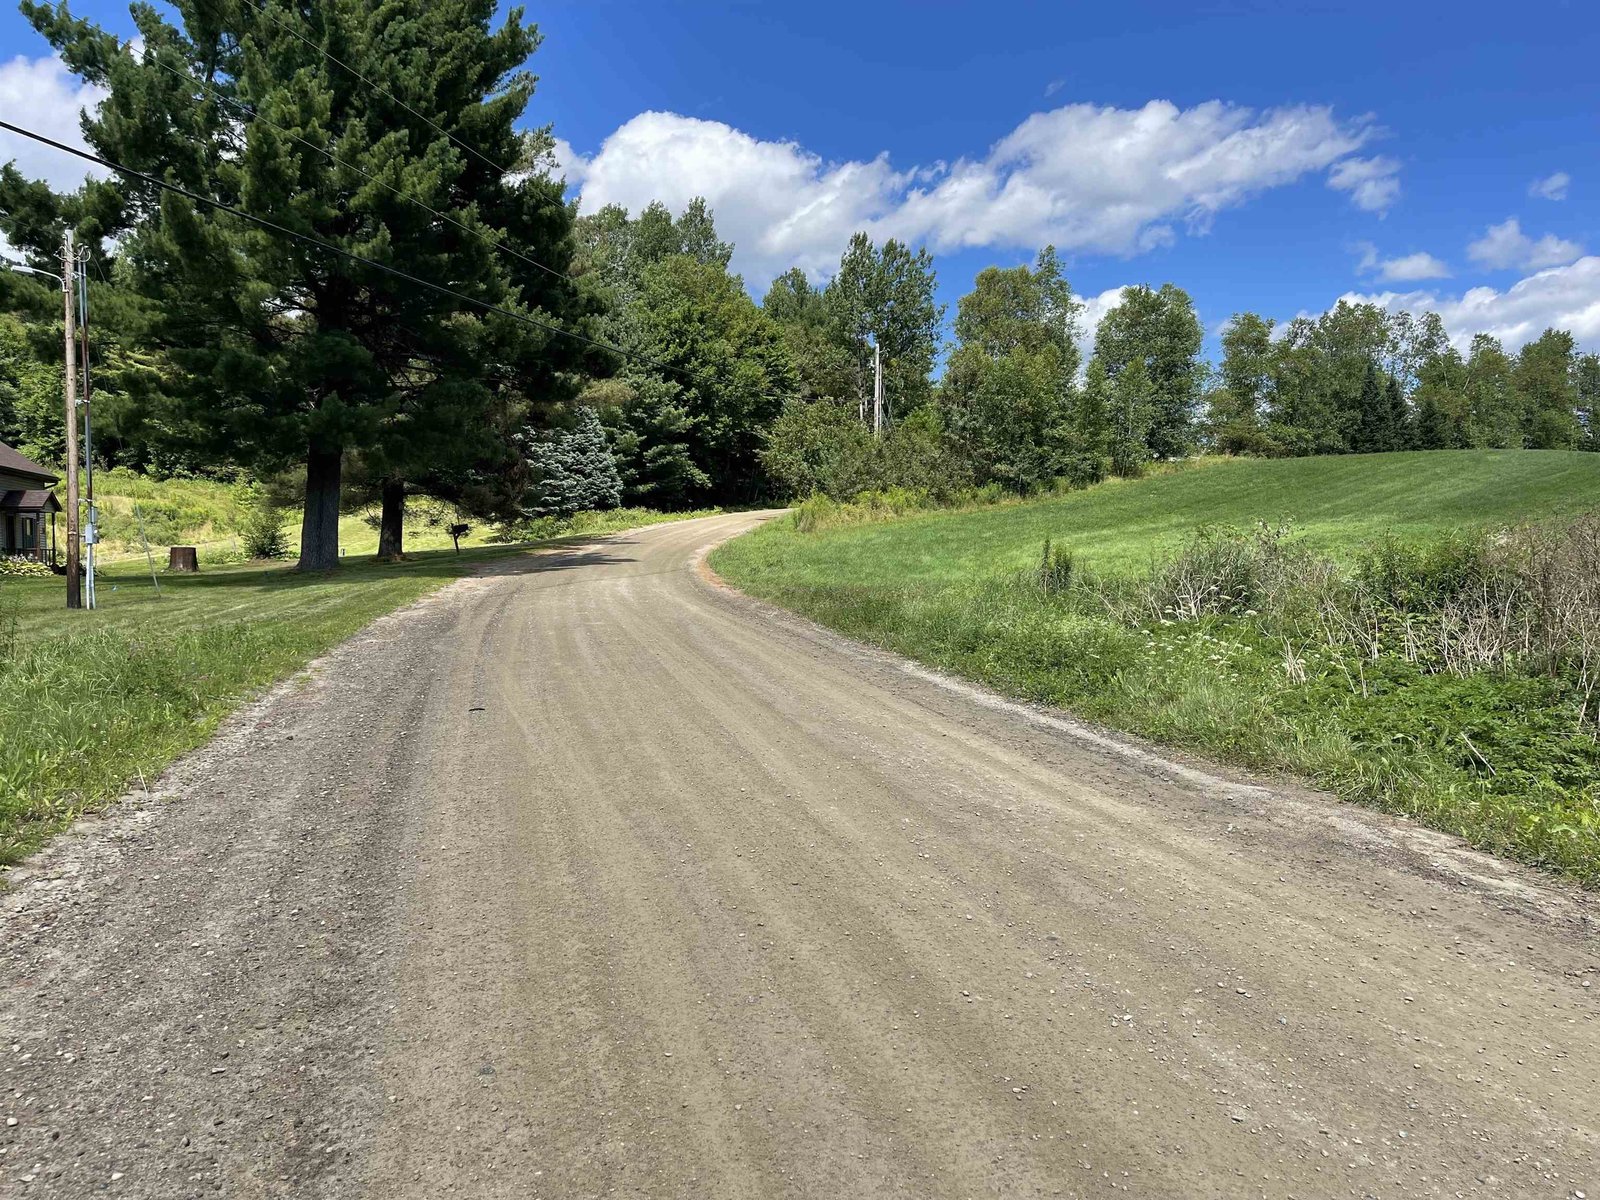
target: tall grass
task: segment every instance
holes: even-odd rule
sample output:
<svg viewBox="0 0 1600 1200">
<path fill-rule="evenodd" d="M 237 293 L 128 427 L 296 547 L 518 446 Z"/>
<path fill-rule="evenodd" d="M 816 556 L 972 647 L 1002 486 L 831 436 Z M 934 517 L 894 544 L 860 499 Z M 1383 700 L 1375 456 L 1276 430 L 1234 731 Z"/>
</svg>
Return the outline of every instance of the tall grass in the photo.
<svg viewBox="0 0 1600 1200">
<path fill-rule="evenodd" d="M 718 550 L 712 564 L 735 584 L 839 629 L 1024 698 L 1066 707 L 1094 721 L 1252 768 L 1305 776 L 1352 800 L 1410 816 L 1496 852 L 1553 868 L 1600 887 L 1600 741 L 1596 740 L 1595 623 L 1600 620 L 1600 519 L 1563 514 L 1528 523 L 1528 516 L 1600 507 L 1600 460 L 1556 455 L 1548 465 L 1580 483 L 1559 496 L 1503 476 L 1502 456 L 1479 456 L 1456 464 L 1466 478 L 1396 494 L 1387 513 L 1367 507 L 1418 455 L 1342 461 L 1343 495 L 1281 487 L 1247 502 L 1239 480 L 1284 482 L 1281 464 L 1233 464 L 998 510 L 935 515 L 808 534 L 779 522 Z M 1172 507 L 1189 514 L 1251 514 L 1241 529 L 1202 520 L 1172 534 Z M 1498 518 L 1463 531 L 1450 508 Z M 1460 503 L 1473 494 L 1500 496 L 1499 506 Z"/>
</svg>

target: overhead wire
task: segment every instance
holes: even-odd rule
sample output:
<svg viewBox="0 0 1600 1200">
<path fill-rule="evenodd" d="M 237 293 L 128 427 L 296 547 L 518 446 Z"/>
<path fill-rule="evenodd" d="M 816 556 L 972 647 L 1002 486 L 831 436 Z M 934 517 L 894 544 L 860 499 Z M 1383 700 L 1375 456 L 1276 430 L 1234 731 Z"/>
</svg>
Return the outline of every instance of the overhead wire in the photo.
<svg viewBox="0 0 1600 1200">
<path fill-rule="evenodd" d="M 250 222 L 256 225 L 381 271 L 486 311 L 493 312 L 552 334 L 570 338 L 627 358 L 645 360 L 637 353 L 616 345 L 466 294 L 304 233 L 181 186 L 126 166 L 97 154 L 68 145 L 37 132 L 0 118 L 0 128 L 65 153 Z"/>
</svg>

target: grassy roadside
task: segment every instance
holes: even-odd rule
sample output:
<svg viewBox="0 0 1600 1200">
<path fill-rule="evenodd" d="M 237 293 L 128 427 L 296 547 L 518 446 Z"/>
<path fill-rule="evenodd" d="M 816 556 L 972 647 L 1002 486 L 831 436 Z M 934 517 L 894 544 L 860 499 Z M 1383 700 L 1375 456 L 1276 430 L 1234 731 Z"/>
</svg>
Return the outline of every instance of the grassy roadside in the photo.
<svg viewBox="0 0 1600 1200">
<path fill-rule="evenodd" d="M 1600 455 L 1524 453 L 1371 456 L 1264 462 L 1222 462 L 1035 502 L 798 532 L 793 518 L 775 522 L 714 552 L 711 564 L 733 584 L 839 630 L 1026 699 L 1061 706 L 1102 724 L 1251 768 L 1305 776 L 1349 799 L 1403 813 L 1497 852 L 1554 868 L 1591 886 L 1600 885 L 1600 744 L 1577 717 L 1583 697 L 1568 663 L 1535 669 L 1528 655 L 1495 669 L 1452 670 L 1450 633 L 1472 614 L 1470 589 L 1420 595 L 1413 580 L 1453 588 L 1474 571 L 1493 574 L 1509 553 L 1472 531 L 1600 509 Z M 1248 529 L 1257 521 L 1291 522 L 1295 535 L 1196 536 L 1197 527 L 1226 524 Z M 1044 539 L 1073 553 L 1050 580 L 1039 570 Z M 1352 612 L 1372 630 L 1372 646 L 1356 650 L 1340 623 Z"/>
<path fill-rule="evenodd" d="M 206 569 L 192 577 L 161 572 L 158 598 L 142 560 L 111 564 L 99 577 L 100 607 L 93 612 L 66 612 L 61 579 L 0 578 L 0 864 L 14 863 L 79 814 L 156 775 L 177 756 L 205 742 L 222 719 L 252 694 L 295 671 L 374 620 L 468 573 L 487 560 L 525 552 L 526 546 L 421 552 L 396 565 L 352 558 L 334 572 L 299 575 L 286 563 L 250 563 Z M 589 536 L 697 514 L 646 514 L 628 510 L 584 515 L 569 536 Z"/>
</svg>

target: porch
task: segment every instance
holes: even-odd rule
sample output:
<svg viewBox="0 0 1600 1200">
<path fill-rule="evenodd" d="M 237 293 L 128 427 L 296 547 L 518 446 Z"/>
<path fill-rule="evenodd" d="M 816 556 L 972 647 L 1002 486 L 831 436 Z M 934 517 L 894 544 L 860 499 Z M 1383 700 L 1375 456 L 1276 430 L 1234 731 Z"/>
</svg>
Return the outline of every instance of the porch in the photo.
<svg viewBox="0 0 1600 1200">
<path fill-rule="evenodd" d="M 9 490 L 0 497 L 0 556 L 33 558 L 54 565 L 57 551 L 55 517 L 62 509 L 52 492 L 46 489 Z"/>
</svg>

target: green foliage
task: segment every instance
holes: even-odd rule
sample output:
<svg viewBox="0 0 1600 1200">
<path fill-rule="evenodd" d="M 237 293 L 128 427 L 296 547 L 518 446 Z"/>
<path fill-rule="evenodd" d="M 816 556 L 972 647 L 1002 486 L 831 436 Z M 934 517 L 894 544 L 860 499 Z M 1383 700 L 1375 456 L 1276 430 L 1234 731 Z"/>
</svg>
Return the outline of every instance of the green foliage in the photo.
<svg viewBox="0 0 1600 1200">
<path fill-rule="evenodd" d="M 865 233 L 855 233 L 824 293 L 823 302 L 834 339 L 848 352 L 852 395 L 863 414 L 870 408 L 873 380 L 873 344 L 880 346 L 884 365 L 885 399 L 889 416 L 906 415 L 926 401 L 931 392 L 930 376 L 938 347 L 943 310 L 935 301 L 936 280 L 929 250 L 912 251 L 905 244 L 889 238 L 879 250 Z"/>
<path fill-rule="evenodd" d="M 1120 461 L 1129 466 L 1148 457 L 1168 460 L 1185 456 L 1194 447 L 1194 414 L 1200 398 L 1203 371 L 1198 357 L 1204 335 L 1188 293 L 1169 283 L 1156 290 L 1142 285 L 1126 289 L 1119 303 L 1107 312 L 1096 331 L 1094 357 L 1102 363 L 1109 381 L 1119 392 L 1118 405 L 1126 409 L 1123 437 L 1129 437 L 1135 424 L 1143 429 L 1143 450 L 1136 449 L 1130 440 L 1120 448 Z M 1121 388 L 1123 374 L 1136 367 L 1143 377 L 1127 389 Z M 1137 421 L 1130 420 L 1138 409 Z"/>
<path fill-rule="evenodd" d="M 258 497 L 238 530 L 245 554 L 252 559 L 265 560 L 285 558 L 289 552 L 289 542 L 285 526 L 284 515 L 267 495 Z"/>
<path fill-rule="evenodd" d="M 18 555 L 0 555 L 0 576 L 17 577 L 49 577 L 52 573 L 47 564 L 33 557 Z"/>
<path fill-rule="evenodd" d="M 1070 590 L 1074 577 L 1075 558 L 1069 548 L 1052 544 L 1051 539 L 1045 538 L 1041 559 L 1036 572 L 1036 582 L 1041 594 L 1048 597 L 1063 595 Z"/>
<path fill-rule="evenodd" d="M 766 482 L 759 460 L 763 429 L 780 413 L 785 397 L 795 394 L 796 380 L 775 326 L 753 303 L 738 280 L 714 263 L 701 263 L 685 254 L 662 259 L 645 270 L 634 316 L 639 347 L 650 359 L 668 369 L 678 391 L 675 401 L 690 420 L 678 426 L 689 460 L 702 484 L 685 488 L 686 500 L 744 504 L 762 495 Z"/>
<path fill-rule="evenodd" d="M 1076 342 L 1076 319 L 1081 307 L 1066 284 L 1052 246 L 1040 253 L 1036 268 L 986 269 L 977 278 L 975 290 L 961 299 L 955 326 L 959 344 L 951 356 L 940 392 L 940 406 L 949 434 L 975 479 L 1025 493 L 1064 475 L 1084 476 L 1093 470 L 1083 461 L 1095 432 L 1075 422 L 1074 382 L 1079 360 Z"/>
<path fill-rule="evenodd" d="M 1275 462 L 1228 461 L 1046 500 L 874 520 L 821 501 L 714 552 L 712 565 L 740 587 L 850 633 L 1034 701 L 1068 706 L 1083 717 L 1258 769 L 1297 772 L 1353 800 L 1397 812 L 1600 887 L 1600 755 L 1593 676 L 1600 608 L 1600 516 L 1489 536 L 1457 532 L 1461 524 L 1499 525 L 1570 506 L 1600 507 L 1600 472 L 1582 455 L 1443 453 Z M 1076 551 L 1062 587 L 1046 586 L 1039 539 L 1069 537 Z M 1520 629 L 1521 649 L 1485 661 L 1466 653 L 1490 626 Z M 1543 630 L 1558 623 L 1567 655 L 1553 659 L 1539 648 Z M 1294 516 L 1299 535 L 1252 521 Z M 1206 518 L 1238 525 L 1193 531 Z"/>
<path fill-rule="evenodd" d="M 531 436 L 526 449 L 532 479 L 524 506 L 528 516 L 565 518 L 582 511 L 596 511 L 620 507 L 623 487 L 601 420 L 593 408 L 579 407 L 575 427 L 569 431 L 557 431 Z"/>
<path fill-rule="evenodd" d="M 502 170 L 542 155 L 549 136 L 517 131 L 534 86 L 523 65 L 540 39 L 514 12 L 496 29 L 479 0 L 442 0 L 406 22 L 361 6 L 324 5 L 308 13 L 279 4 L 210 10 L 181 30 L 152 9 L 139 10 L 141 50 L 126 53 L 113 36 L 53 5 L 28 3 L 24 11 L 73 69 L 111 96 L 84 125 L 88 142 L 108 157 L 280 222 L 328 243 L 449 289 L 558 321 L 583 319 L 585 306 L 568 281 L 491 248 L 496 241 L 561 271 L 573 250 L 560 184 L 537 171 Z M 111 190 L 122 198 L 97 233 L 120 235 L 133 286 L 148 298 L 148 340 L 167 347 L 178 394 L 175 418 L 213 460 L 238 461 L 262 473 L 306 463 L 310 566 L 335 564 L 339 472 L 344 449 L 360 448 L 380 475 L 459 471 L 499 456 L 504 410 L 560 396 L 571 368 L 586 361 L 574 342 L 504 318 L 485 316 L 430 288 L 306 248 L 231 215 L 122 179 Z M 413 102 L 400 108 L 322 54 L 328 46 L 364 77 L 382 79 Z M 245 121 L 212 94 L 248 105 L 268 120 Z M 338 162 L 305 146 L 336 145 Z M 475 149 L 464 155 L 440 126 Z M 362 171 L 391 185 L 371 187 Z"/>
<path fill-rule="evenodd" d="M 1526 344 L 1519 353 L 1515 370 L 1516 385 L 1521 399 L 1521 423 L 1524 446 L 1537 449 L 1564 449 L 1576 447 L 1581 431 L 1576 414 L 1579 400 L 1576 378 L 1574 340 L 1570 332 L 1547 329 L 1540 337 Z"/>
<path fill-rule="evenodd" d="M 1454 530 L 1426 540 L 1404 539 L 1389 531 L 1362 546 L 1354 557 L 1354 577 L 1380 603 L 1401 612 L 1432 613 L 1489 582 L 1493 571 L 1483 538 Z"/>
<path fill-rule="evenodd" d="M 0 312 L 0 440 L 41 463 L 58 463 L 63 461 L 65 449 L 61 368 L 42 359 L 29 334 L 29 329 L 16 315 Z M 59 323 L 54 330 L 44 329 L 59 336 Z"/>
</svg>

